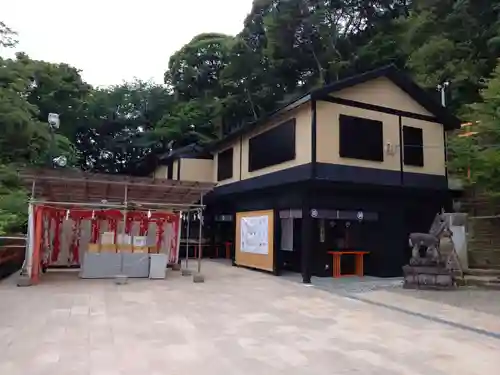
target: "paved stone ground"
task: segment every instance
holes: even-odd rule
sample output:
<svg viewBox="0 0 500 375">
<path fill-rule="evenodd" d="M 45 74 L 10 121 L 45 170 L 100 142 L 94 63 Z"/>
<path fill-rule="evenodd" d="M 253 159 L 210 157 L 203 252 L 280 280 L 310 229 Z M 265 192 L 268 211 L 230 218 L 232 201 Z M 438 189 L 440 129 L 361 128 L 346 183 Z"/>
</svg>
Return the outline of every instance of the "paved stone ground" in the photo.
<svg viewBox="0 0 500 375">
<path fill-rule="evenodd" d="M 500 333 L 500 322 L 497 316 L 477 312 L 479 319 L 473 319 L 468 310 L 397 293 L 381 288 L 356 294 L 337 294 L 269 275 L 206 261 L 203 266 L 206 277 L 205 284 L 196 284 L 172 271 L 166 281 L 137 280 L 119 287 L 109 280 L 79 280 L 69 274 L 49 275 L 41 285 L 29 288 L 17 288 L 11 278 L 0 283 L 0 374 L 17 375 L 59 374 L 86 375 L 166 374 L 239 375 L 349 374 L 412 375 L 497 375 L 500 368 L 500 338 L 485 333 Z M 452 325 L 410 313 L 421 310 L 430 315 L 451 317 L 458 324 Z M 391 309 L 390 304 L 402 304 L 410 312 Z"/>
<path fill-rule="evenodd" d="M 391 291 L 402 295 L 419 298 L 427 301 L 436 302 L 460 308 L 496 315 L 500 318 L 500 291 L 496 290 L 486 290 L 474 287 L 462 287 L 454 291 L 440 291 L 416 290 L 407 290 L 396 288 Z"/>
</svg>

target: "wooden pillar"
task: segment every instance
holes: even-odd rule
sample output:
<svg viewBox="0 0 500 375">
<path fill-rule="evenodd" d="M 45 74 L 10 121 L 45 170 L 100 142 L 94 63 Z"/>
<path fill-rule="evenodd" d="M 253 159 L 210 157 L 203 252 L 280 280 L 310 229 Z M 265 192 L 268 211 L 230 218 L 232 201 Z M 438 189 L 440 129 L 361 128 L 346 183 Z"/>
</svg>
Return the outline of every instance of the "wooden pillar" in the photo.
<svg viewBox="0 0 500 375">
<path fill-rule="evenodd" d="M 311 203 L 309 195 L 307 191 L 303 194 L 302 211 L 302 226 L 301 230 L 302 232 L 301 255 L 301 271 L 302 275 L 303 283 L 307 284 L 311 283 L 312 266 L 313 246 L 313 218 L 311 215 Z"/>
</svg>

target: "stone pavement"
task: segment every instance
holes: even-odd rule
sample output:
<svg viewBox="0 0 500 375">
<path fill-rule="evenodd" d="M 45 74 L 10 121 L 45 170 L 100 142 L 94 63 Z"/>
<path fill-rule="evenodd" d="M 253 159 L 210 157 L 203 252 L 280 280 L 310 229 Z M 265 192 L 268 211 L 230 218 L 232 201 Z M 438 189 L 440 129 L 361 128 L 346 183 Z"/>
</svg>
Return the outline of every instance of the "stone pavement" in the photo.
<svg viewBox="0 0 500 375">
<path fill-rule="evenodd" d="M 12 278 L 0 283 L 0 375 L 63 375 L 190 374 L 215 375 L 331 374 L 430 375 L 495 375 L 500 373 L 500 339 L 483 333 L 498 329 L 498 317 L 484 312 L 477 320 L 472 314 L 459 316 L 468 310 L 455 306 L 450 315 L 455 320 L 480 330 L 474 331 L 385 306 L 392 304 L 432 316 L 447 316 L 446 305 L 380 289 L 352 295 L 331 293 L 316 287 L 308 287 L 287 279 L 207 261 L 202 265 L 207 281 L 203 284 L 194 284 L 190 278 L 184 278 L 176 272 L 170 272 L 167 281 L 134 280 L 127 285 L 117 286 L 110 280 L 80 280 L 70 274 L 50 275 L 37 287 L 17 288 Z"/>
</svg>

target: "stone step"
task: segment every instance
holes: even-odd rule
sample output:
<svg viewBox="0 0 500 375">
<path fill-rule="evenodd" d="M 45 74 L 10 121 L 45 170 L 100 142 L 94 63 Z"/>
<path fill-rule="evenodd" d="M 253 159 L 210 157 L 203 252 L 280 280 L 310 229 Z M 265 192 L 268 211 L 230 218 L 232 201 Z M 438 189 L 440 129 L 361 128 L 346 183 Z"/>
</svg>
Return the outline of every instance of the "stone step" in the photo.
<svg viewBox="0 0 500 375">
<path fill-rule="evenodd" d="M 500 277 L 500 270 L 494 269 L 487 269 L 473 268 L 471 268 L 463 271 L 466 275 L 477 276 L 485 276 Z"/>
<path fill-rule="evenodd" d="M 487 276 L 470 276 L 470 275 L 465 277 L 465 285 L 469 286 L 473 286 L 481 288 L 497 290 L 500 290 L 500 278 Z"/>
</svg>

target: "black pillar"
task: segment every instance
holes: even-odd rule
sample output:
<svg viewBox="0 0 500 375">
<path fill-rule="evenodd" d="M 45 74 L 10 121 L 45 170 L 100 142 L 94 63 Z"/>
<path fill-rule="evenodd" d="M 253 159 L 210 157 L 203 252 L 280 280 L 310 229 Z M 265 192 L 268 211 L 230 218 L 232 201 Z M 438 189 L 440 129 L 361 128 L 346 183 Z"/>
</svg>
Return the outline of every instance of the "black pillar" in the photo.
<svg viewBox="0 0 500 375">
<path fill-rule="evenodd" d="M 312 231 L 313 233 L 313 218 L 311 215 L 311 203 L 309 194 L 306 191 L 303 196 L 302 209 L 302 225 L 301 262 L 301 271 L 302 275 L 303 283 L 307 284 L 311 284 L 312 260 L 313 250 L 312 246 L 313 238 Z"/>
<path fill-rule="evenodd" d="M 216 232 L 218 228 L 216 221 L 216 216 L 213 212 L 211 214 L 207 216 L 209 227 L 205 226 L 205 228 L 209 230 L 210 247 L 211 251 L 211 258 L 216 258 L 216 246 L 219 246 L 219 244 L 216 244 Z"/>
<path fill-rule="evenodd" d="M 273 274 L 278 277 L 281 273 L 281 262 L 282 264 L 281 255 L 281 228 L 280 209 L 274 209 L 274 216 L 273 245 Z"/>
</svg>

